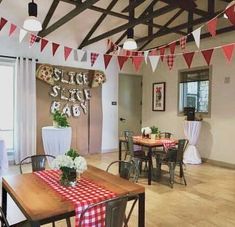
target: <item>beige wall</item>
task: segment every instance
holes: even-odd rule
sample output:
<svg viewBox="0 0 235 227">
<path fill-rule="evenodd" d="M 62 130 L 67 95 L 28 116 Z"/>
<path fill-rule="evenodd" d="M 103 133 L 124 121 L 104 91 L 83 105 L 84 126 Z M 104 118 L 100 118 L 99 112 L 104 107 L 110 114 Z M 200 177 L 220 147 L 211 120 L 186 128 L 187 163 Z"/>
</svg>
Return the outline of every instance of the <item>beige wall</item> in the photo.
<svg viewBox="0 0 235 227">
<path fill-rule="evenodd" d="M 202 157 L 231 164 L 235 164 L 235 146 L 233 145 L 235 130 L 235 56 L 230 64 L 227 63 L 220 48 L 214 52 L 211 63 L 212 67 L 212 77 L 211 118 L 203 118 L 202 128 L 199 140 L 198 147 Z M 170 71 L 165 63 L 160 62 L 156 70 L 153 74 L 149 64 L 143 69 L 143 108 L 142 112 L 143 118 L 143 126 L 148 125 L 157 125 L 161 131 L 168 131 L 173 132 L 175 137 L 180 138 L 184 136 L 183 129 L 184 117 L 177 116 L 178 75 L 178 71 L 187 68 L 186 64 L 182 57 L 183 56 L 177 56 L 174 68 Z M 166 112 L 152 112 L 152 82 L 166 82 Z M 234 42 L 234 32 L 221 35 L 214 38 L 209 38 L 202 41 L 201 48 L 208 48 Z M 206 65 L 201 53 L 196 53 L 191 67 L 198 67 Z M 196 50 L 194 43 L 191 43 L 188 47 L 188 49 Z M 225 77 L 230 77 L 230 83 L 224 83 Z"/>
</svg>

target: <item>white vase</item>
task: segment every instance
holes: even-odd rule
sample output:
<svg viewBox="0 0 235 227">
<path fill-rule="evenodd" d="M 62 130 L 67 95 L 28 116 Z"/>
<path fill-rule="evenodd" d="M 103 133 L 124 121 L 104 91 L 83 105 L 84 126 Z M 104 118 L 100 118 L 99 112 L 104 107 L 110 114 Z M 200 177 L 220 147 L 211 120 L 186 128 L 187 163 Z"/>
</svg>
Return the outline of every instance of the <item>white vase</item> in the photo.
<svg viewBox="0 0 235 227">
<path fill-rule="evenodd" d="M 155 140 L 157 135 L 158 134 L 151 134 L 150 136 L 151 140 Z"/>
</svg>

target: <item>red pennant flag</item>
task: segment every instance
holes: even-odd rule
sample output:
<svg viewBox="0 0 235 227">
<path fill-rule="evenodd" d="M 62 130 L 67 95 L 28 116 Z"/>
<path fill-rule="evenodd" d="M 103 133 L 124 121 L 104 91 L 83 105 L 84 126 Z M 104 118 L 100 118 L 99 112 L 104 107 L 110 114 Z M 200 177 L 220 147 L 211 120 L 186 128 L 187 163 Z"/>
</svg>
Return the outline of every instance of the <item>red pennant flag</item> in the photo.
<svg viewBox="0 0 235 227">
<path fill-rule="evenodd" d="M 169 45 L 170 53 L 173 54 L 174 54 L 176 46 L 176 42 L 171 43 Z"/>
<path fill-rule="evenodd" d="M 225 56 L 229 63 L 231 61 L 233 53 L 234 48 L 234 44 L 232 44 L 228 45 L 222 46 L 222 49 Z"/>
<path fill-rule="evenodd" d="M 138 72 L 142 63 L 144 59 L 144 57 L 140 56 L 135 56 L 137 57 L 133 57 L 132 61 L 135 67 L 135 70 Z"/>
<path fill-rule="evenodd" d="M 1 31 L 3 27 L 4 27 L 7 22 L 7 20 L 5 18 L 1 17 L 0 24 L 0 31 Z"/>
<path fill-rule="evenodd" d="M 29 46 L 31 48 L 35 42 L 37 38 L 37 36 L 33 34 L 31 34 L 30 36 L 30 40 L 29 43 L 30 41 Z"/>
<path fill-rule="evenodd" d="M 218 21 L 217 17 L 213 18 L 215 19 L 210 20 L 207 24 L 207 28 L 210 33 L 213 37 L 216 36 L 217 21 Z"/>
<path fill-rule="evenodd" d="M 9 35 L 10 36 L 13 34 L 17 27 L 15 24 L 11 24 L 10 26 Z"/>
<path fill-rule="evenodd" d="M 111 60 L 112 56 L 113 55 L 104 54 L 104 60 L 105 68 L 106 70 Z"/>
<path fill-rule="evenodd" d="M 126 56 L 119 56 L 117 57 L 120 69 L 121 71 L 122 69 L 124 64 L 128 59 L 128 57 Z"/>
<path fill-rule="evenodd" d="M 162 63 L 164 59 L 165 47 L 164 45 L 163 47 L 159 48 L 160 54 L 162 56 L 160 56 Z"/>
<path fill-rule="evenodd" d="M 92 51 L 90 56 L 91 62 L 91 66 L 93 66 L 99 55 L 98 53 L 93 53 Z"/>
<path fill-rule="evenodd" d="M 189 52 L 187 53 L 183 53 L 183 56 L 188 66 L 189 69 L 191 67 L 191 65 L 195 52 Z"/>
<path fill-rule="evenodd" d="M 152 51 L 148 54 L 151 56 L 156 56 L 157 54 L 157 49 L 155 49 L 151 50 Z"/>
<path fill-rule="evenodd" d="M 211 59 L 214 49 L 209 49 L 205 50 L 201 51 L 201 52 L 203 55 L 208 65 L 209 66 Z"/>
<path fill-rule="evenodd" d="M 226 9 L 225 13 L 232 24 L 235 26 L 235 13 L 234 9 L 235 5 L 232 5 L 232 6 L 227 9 Z"/>
<path fill-rule="evenodd" d="M 67 60 L 72 50 L 72 48 L 68 47 L 65 46 L 64 49 L 64 54 L 65 62 Z"/>
<path fill-rule="evenodd" d="M 41 53 L 45 47 L 48 43 L 48 40 L 42 38 L 41 41 Z"/>
<path fill-rule="evenodd" d="M 184 50 L 186 47 L 187 36 L 184 36 L 179 39 L 180 45 L 182 50 Z"/>
<path fill-rule="evenodd" d="M 52 52 L 53 56 L 54 56 L 57 50 L 60 45 L 56 43 L 52 42 Z"/>
<path fill-rule="evenodd" d="M 126 56 L 131 56 L 132 54 L 132 52 L 128 50 L 126 50 Z"/>
<path fill-rule="evenodd" d="M 172 54 L 168 55 L 167 56 L 167 63 L 170 70 L 172 69 L 174 64 L 174 60 L 175 56 Z"/>
</svg>

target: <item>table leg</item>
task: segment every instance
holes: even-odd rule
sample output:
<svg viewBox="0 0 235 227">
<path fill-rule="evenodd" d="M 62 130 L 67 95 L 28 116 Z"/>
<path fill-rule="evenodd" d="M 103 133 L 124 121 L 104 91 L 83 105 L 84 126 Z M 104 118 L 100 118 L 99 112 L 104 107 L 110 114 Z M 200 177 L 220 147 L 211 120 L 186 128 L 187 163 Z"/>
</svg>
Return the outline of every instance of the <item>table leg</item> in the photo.
<svg viewBox="0 0 235 227">
<path fill-rule="evenodd" d="M 160 154 L 156 154 L 156 177 L 159 178 L 161 177 L 161 167 L 160 158 Z"/>
<path fill-rule="evenodd" d="M 119 155 L 118 160 L 121 161 L 122 159 L 122 141 L 119 141 Z M 121 165 L 120 161 L 119 164 L 119 172 L 120 174 Z"/>
<path fill-rule="evenodd" d="M 3 186 L 2 187 L 2 209 L 5 216 L 7 216 L 7 192 Z"/>
<path fill-rule="evenodd" d="M 40 223 L 36 221 L 31 221 L 30 224 L 31 227 L 40 227 Z"/>
<path fill-rule="evenodd" d="M 148 160 L 149 158 L 148 162 L 149 166 L 148 171 L 148 185 L 151 185 L 152 171 L 152 149 L 153 148 L 149 147 L 148 156 Z"/>
<path fill-rule="evenodd" d="M 138 227 L 144 227 L 145 225 L 145 193 L 141 193 L 140 195 L 139 193 L 138 211 Z"/>
</svg>

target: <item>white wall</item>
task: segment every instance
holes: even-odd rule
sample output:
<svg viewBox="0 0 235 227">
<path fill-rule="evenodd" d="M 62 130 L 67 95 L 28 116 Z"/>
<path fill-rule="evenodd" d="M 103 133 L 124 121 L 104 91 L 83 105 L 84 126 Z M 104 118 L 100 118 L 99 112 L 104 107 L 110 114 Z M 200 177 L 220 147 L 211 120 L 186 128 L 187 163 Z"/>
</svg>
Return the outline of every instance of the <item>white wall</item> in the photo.
<svg viewBox="0 0 235 227">
<path fill-rule="evenodd" d="M 203 119 L 201 132 L 198 147 L 202 157 L 231 164 L 235 164 L 235 146 L 233 145 L 235 128 L 235 60 L 235 56 L 230 64 L 227 63 L 220 48 L 214 52 L 211 63 L 212 67 L 212 86 L 211 109 L 211 117 Z M 178 71 L 187 68 L 187 66 L 182 56 L 176 58 L 174 68 L 170 71 L 165 63 L 160 63 L 157 69 L 153 74 L 149 65 L 144 68 L 143 85 L 143 125 L 155 125 L 159 127 L 161 131 L 168 131 L 173 132 L 175 137 L 180 138 L 184 137 L 183 130 L 184 117 L 177 116 L 178 78 Z M 152 112 L 152 82 L 166 82 L 166 112 Z M 201 48 L 208 48 L 234 42 L 234 32 L 220 35 L 215 38 L 209 38 L 201 41 Z M 191 68 L 195 67 L 206 66 L 205 60 L 200 53 L 195 54 Z M 196 50 L 194 43 L 192 42 L 187 49 Z M 224 77 L 230 77 L 230 83 L 224 83 Z"/>
</svg>

